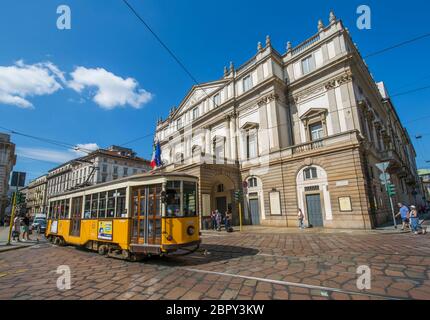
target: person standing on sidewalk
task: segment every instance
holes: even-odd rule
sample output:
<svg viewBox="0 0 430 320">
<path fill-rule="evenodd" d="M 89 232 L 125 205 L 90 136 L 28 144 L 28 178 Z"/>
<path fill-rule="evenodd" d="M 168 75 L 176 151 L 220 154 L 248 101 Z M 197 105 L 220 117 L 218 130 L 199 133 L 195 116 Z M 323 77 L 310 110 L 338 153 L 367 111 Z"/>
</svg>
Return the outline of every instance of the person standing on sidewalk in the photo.
<svg viewBox="0 0 430 320">
<path fill-rule="evenodd" d="M 410 218 L 410 222 L 411 230 L 415 235 L 419 234 L 419 230 L 421 230 L 422 234 L 424 234 L 426 233 L 426 229 L 422 228 L 419 223 L 419 220 L 418 213 L 415 206 L 413 205 L 411 205 Z"/>
<path fill-rule="evenodd" d="M 211 216 L 211 224 L 212 230 L 216 230 L 217 228 L 217 226 L 216 213 L 214 209 L 211 213 L 210 218 Z"/>
<path fill-rule="evenodd" d="M 299 207 L 298 212 L 298 217 L 299 227 L 300 229 L 304 229 L 304 215 L 301 209 Z"/>
<path fill-rule="evenodd" d="M 30 223 L 30 219 L 27 213 L 22 220 L 22 224 L 21 229 L 22 237 L 23 241 L 30 241 L 33 240 L 29 238 L 29 231 Z"/>
</svg>

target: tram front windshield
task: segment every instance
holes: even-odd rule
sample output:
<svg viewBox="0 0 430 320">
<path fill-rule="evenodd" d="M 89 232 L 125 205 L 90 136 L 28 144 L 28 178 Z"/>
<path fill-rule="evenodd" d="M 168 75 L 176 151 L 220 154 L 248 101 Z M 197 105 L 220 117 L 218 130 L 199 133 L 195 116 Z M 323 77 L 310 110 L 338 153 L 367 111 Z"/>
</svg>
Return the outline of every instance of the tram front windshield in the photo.
<svg viewBox="0 0 430 320">
<path fill-rule="evenodd" d="M 197 215 L 197 184 L 193 182 L 181 181 L 169 181 L 166 185 L 165 199 L 166 209 L 166 217 L 193 217 Z"/>
</svg>

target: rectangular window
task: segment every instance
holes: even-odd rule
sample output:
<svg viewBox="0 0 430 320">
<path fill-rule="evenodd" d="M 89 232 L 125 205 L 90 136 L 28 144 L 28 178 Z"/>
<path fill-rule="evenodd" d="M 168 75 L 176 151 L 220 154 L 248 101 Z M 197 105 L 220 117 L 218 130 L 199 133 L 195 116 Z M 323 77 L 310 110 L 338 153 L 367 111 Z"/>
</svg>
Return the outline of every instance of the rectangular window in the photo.
<svg viewBox="0 0 430 320">
<path fill-rule="evenodd" d="M 224 154 L 224 141 L 222 140 L 220 140 L 215 143 L 215 148 L 214 152 L 216 160 L 216 163 L 219 163 L 224 162 L 225 155 Z"/>
<path fill-rule="evenodd" d="M 219 93 L 217 94 L 213 97 L 214 106 L 215 108 L 219 106 L 220 106 L 221 102 L 221 96 Z"/>
<path fill-rule="evenodd" d="M 84 214 L 84 219 L 90 219 L 91 217 L 91 195 L 86 195 L 85 197 Z"/>
<path fill-rule="evenodd" d="M 195 108 L 194 108 L 192 112 L 193 118 L 193 120 L 197 119 L 199 116 L 199 108 L 197 107 Z"/>
<path fill-rule="evenodd" d="M 253 133 L 248 132 L 246 139 L 247 139 L 247 159 L 252 159 L 257 157 L 257 136 L 255 132 Z"/>
<path fill-rule="evenodd" d="M 119 167 L 115 166 L 113 168 L 113 174 L 116 175 L 118 174 L 118 168 Z"/>
<path fill-rule="evenodd" d="M 192 182 L 188 182 L 184 181 L 183 184 L 183 216 L 188 216 L 188 217 L 197 215 L 197 191 L 196 184 Z"/>
<path fill-rule="evenodd" d="M 317 123 L 316 123 L 309 126 L 310 136 L 311 134 L 311 140 L 314 141 L 319 140 L 324 138 L 324 132 L 323 127 L 321 122 Z"/>
<path fill-rule="evenodd" d="M 103 192 L 99 194 L 98 209 L 98 218 L 106 218 L 106 192 Z"/>
<path fill-rule="evenodd" d="M 307 57 L 301 61 L 302 66 L 302 70 L 304 76 L 305 75 L 311 72 L 315 69 L 315 62 L 312 55 Z"/>
<path fill-rule="evenodd" d="M 123 176 L 126 177 L 128 176 L 128 169 L 129 168 L 125 167 L 123 169 Z"/>
<path fill-rule="evenodd" d="M 102 168 L 102 172 L 105 173 L 107 173 L 107 165 L 105 164 L 103 164 Z"/>
<path fill-rule="evenodd" d="M 138 170 L 137 169 L 133 169 L 133 174 L 137 174 Z"/>
<path fill-rule="evenodd" d="M 177 130 L 179 130 L 183 128 L 183 125 L 182 118 L 179 118 L 176 122 Z"/>
<path fill-rule="evenodd" d="M 115 202 L 114 191 L 110 191 L 108 192 L 107 209 L 107 218 L 111 218 L 115 217 Z"/>
<path fill-rule="evenodd" d="M 166 185 L 166 216 L 169 217 L 176 217 L 181 216 L 181 181 L 168 181 Z"/>
<path fill-rule="evenodd" d="M 71 215 L 72 219 L 74 218 L 78 218 L 81 216 L 82 204 L 83 197 L 75 197 L 77 198 L 72 198 Z"/>
<path fill-rule="evenodd" d="M 98 200 L 99 194 L 94 194 L 92 195 L 91 204 L 91 218 L 97 218 L 98 206 Z"/>
<path fill-rule="evenodd" d="M 252 87 L 252 79 L 250 75 L 248 76 L 246 76 L 243 80 L 243 92 L 245 92 L 251 89 Z"/>
<path fill-rule="evenodd" d="M 126 210 L 126 189 L 124 188 L 117 190 L 117 191 L 115 195 L 116 197 L 116 217 L 120 218 L 121 217 L 125 217 L 127 213 Z"/>
</svg>

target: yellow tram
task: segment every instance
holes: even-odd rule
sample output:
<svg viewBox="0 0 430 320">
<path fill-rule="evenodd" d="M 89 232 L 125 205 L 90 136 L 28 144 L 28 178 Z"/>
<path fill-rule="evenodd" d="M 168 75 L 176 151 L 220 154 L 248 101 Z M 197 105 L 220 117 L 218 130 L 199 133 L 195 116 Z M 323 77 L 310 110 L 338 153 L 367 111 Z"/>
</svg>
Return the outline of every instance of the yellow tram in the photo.
<svg viewBox="0 0 430 320">
<path fill-rule="evenodd" d="M 197 178 L 186 174 L 166 173 L 149 174 L 137 175 L 72 191 L 67 192 L 49 199 L 49 210 L 46 234 L 47 239 L 58 245 L 68 244 L 81 246 L 97 251 L 101 254 L 135 261 L 141 257 L 152 255 L 163 255 L 177 250 L 181 248 L 198 248 L 200 241 L 198 205 L 198 189 Z"/>
</svg>

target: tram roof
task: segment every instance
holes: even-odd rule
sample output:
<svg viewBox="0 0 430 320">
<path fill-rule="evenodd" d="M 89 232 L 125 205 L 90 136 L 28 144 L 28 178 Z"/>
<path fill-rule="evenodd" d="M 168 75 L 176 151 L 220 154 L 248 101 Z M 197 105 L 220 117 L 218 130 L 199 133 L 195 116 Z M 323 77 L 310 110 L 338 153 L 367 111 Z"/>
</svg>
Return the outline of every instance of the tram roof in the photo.
<svg viewBox="0 0 430 320">
<path fill-rule="evenodd" d="M 85 191 L 94 189 L 101 188 L 123 183 L 125 182 L 140 181 L 144 182 L 149 180 L 152 178 L 184 178 L 199 179 L 195 176 L 183 173 L 175 172 L 171 172 L 167 173 L 163 172 L 149 172 L 145 173 L 137 174 L 133 175 L 119 179 L 103 183 L 95 184 L 87 187 L 75 189 L 76 190 L 71 190 L 52 196 L 51 199 Z"/>
</svg>

